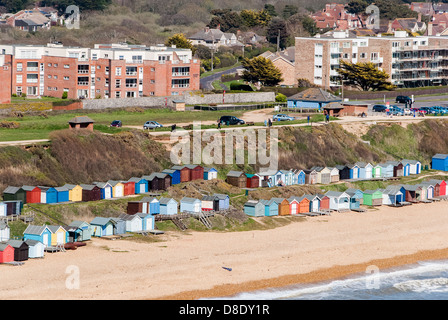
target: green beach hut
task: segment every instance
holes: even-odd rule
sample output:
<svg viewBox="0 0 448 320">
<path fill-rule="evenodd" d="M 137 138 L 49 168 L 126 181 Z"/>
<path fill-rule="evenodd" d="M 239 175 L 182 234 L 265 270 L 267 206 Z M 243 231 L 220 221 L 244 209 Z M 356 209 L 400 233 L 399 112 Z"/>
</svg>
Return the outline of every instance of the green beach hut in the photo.
<svg viewBox="0 0 448 320">
<path fill-rule="evenodd" d="M 377 189 L 378 190 L 365 190 L 363 193 L 363 203 L 364 205 L 373 206 L 378 206 L 382 205 L 383 201 L 383 196 L 381 190 Z"/>
</svg>

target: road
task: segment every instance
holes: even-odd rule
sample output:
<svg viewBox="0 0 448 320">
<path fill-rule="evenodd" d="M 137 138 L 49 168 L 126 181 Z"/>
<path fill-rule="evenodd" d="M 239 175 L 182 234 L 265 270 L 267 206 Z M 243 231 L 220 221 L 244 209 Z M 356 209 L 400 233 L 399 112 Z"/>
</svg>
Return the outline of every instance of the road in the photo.
<svg viewBox="0 0 448 320">
<path fill-rule="evenodd" d="M 220 79 L 223 74 L 228 74 L 235 73 L 237 69 L 241 69 L 243 67 L 240 65 L 238 66 L 224 71 L 218 72 L 209 76 L 204 77 L 200 79 L 200 88 L 203 89 L 209 90 L 213 90 L 215 88 L 212 86 L 212 82 Z"/>
</svg>

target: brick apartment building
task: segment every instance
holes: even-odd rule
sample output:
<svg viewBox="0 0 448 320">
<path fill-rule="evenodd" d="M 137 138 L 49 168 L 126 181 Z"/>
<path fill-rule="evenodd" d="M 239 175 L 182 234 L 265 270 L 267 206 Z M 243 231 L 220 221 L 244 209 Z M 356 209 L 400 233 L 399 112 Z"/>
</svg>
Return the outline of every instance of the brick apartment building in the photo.
<svg viewBox="0 0 448 320">
<path fill-rule="evenodd" d="M 306 78 L 312 83 L 327 88 L 341 86 L 341 78 L 336 70 L 341 59 L 355 63 L 360 62 L 372 62 L 390 75 L 390 81 L 399 87 L 413 87 L 443 85 L 448 85 L 448 36 L 426 36 L 408 37 L 406 31 L 396 31 L 393 36 L 374 36 L 366 37 L 352 36 L 346 31 L 334 31 L 320 36 L 311 38 L 295 37 L 295 64 L 296 78 Z"/>
<path fill-rule="evenodd" d="M 0 55 L 10 60 L 10 93 L 19 95 L 23 93 L 31 97 L 45 96 L 60 97 L 66 92 L 69 99 L 118 98 L 152 96 L 163 96 L 182 95 L 186 92 L 199 89 L 200 67 L 200 61 L 192 58 L 191 50 L 159 45 L 150 47 L 121 44 L 105 44 L 95 45 L 94 48 L 66 47 L 60 44 L 48 44 L 44 46 L 20 45 L 0 45 Z M 4 78 L 2 76 L 1 81 L 3 87 Z"/>
<path fill-rule="evenodd" d="M 0 55 L 0 104 L 6 103 L 10 103 L 11 99 L 11 64 L 10 57 Z"/>
</svg>

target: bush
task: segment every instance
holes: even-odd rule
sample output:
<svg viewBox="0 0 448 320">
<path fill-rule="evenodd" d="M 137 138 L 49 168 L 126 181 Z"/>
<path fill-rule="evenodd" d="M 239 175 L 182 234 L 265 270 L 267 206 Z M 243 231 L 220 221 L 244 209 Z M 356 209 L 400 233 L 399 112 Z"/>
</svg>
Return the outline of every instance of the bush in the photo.
<svg viewBox="0 0 448 320">
<path fill-rule="evenodd" d="M 278 102 L 287 102 L 287 97 L 283 94 L 282 93 L 278 93 L 275 98 L 275 101 Z"/>
<path fill-rule="evenodd" d="M 68 98 L 68 94 L 65 90 L 62 95 L 62 99 L 67 99 Z"/>
<path fill-rule="evenodd" d="M 231 83 L 230 86 L 230 90 L 234 90 L 247 91 L 253 91 L 252 87 L 251 86 L 247 84 L 237 83 Z"/>
</svg>

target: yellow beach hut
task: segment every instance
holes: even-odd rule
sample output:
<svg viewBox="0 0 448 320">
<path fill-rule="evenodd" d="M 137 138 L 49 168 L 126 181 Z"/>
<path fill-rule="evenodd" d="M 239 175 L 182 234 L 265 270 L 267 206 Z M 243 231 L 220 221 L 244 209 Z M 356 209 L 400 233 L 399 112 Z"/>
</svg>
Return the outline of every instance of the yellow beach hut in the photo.
<svg viewBox="0 0 448 320">
<path fill-rule="evenodd" d="M 82 201 L 82 188 L 80 185 L 66 184 L 63 186 L 66 187 L 69 191 L 69 201 L 75 202 Z"/>
<path fill-rule="evenodd" d="M 119 181 L 112 180 L 108 180 L 107 183 L 109 183 L 112 187 L 112 196 L 115 198 L 119 198 L 124 196 L 124 184 Z"/>
<path fill-rule="evenodd" d="M 62 226 L 56 225 L 48 225 L 48 227 L 50 230 L 52 234 L 51 235 L 51 246 L 64 245 L 67 241 L 67 231 Z"/>
</svg>

